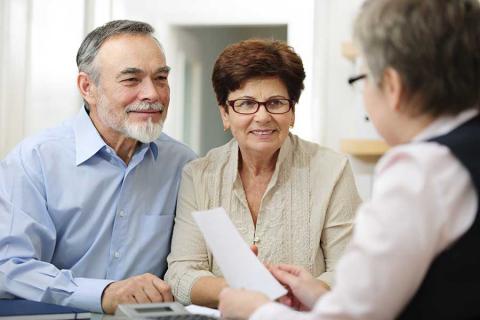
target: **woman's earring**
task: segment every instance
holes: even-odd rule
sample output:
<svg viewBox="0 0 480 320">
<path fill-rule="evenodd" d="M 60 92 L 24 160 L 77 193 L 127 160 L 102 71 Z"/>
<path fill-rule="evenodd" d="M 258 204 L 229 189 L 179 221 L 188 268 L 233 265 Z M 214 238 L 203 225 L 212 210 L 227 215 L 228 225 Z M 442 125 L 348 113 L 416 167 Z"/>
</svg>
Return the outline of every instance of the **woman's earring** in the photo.
<svg viewBox="0 0 480 320">
<path fill-rule="evenodd" d="M 294 122 L 290 123 L 289 127 L 292 128 L 294 127 L 294 123 L 292 123 Z"/>
</svg>

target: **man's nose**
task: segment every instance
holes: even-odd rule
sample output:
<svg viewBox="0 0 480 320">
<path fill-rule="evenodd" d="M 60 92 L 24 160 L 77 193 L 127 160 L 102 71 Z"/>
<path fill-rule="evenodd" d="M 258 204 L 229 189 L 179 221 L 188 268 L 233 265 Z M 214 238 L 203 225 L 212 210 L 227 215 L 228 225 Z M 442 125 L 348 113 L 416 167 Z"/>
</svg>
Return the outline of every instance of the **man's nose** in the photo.
<svg viewBox="0 0 480 320">
<path fill-rule="evenodd" d="M 150 78 L 147 78 L 142 81 L 141 88 L 139 94 L 139 99 L 143 101 L 153 102 L 157 102 L 159 100 L 160 96 L 158 89 Z"/>
</svg>

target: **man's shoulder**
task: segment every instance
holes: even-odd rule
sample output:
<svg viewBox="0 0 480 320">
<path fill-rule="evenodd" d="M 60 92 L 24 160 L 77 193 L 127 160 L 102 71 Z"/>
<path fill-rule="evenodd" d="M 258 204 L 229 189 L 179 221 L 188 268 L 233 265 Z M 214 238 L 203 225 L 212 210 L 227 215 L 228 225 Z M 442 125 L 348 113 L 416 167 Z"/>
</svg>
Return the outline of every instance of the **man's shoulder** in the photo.
<svg viewBox="0 0 480 320">
<path fill-rule="evenodd" d="M 74 145 L 71 131 L 65 123 L 53 128 L 43 130 L 36 134 L 26 138 L 14 147 L 0 163 L 0 176 L 13 183 L 26 179 L 40 188 L 43 182 L 43 178 L 45 174 L 45 166 L 53 167 L 57 172 L 60 168 L 65 163 L 64 159 L 74 154 Z"/>
<path fill-rule="evenodd" d="M 200 158 L 194 160 L 189 163 L 186 168 L 188 170 L 201 172 L 204 174 L 220 174 L 220 171 L 224 169 L 227 163 L 232 160 L 231 153 L 237 146 L 236 142 L 232 138 L 232 140 L 222 146 L 216 147 L 208 151 L 206 155 Z"/>
<path fill-rule="evenodd" d="M 174 155 L 186 158 L 190 160 L 197 158 L 197 156 L 193 150 L 185 144 L 175 139 L 164 133 L 162 133 L 158 139 L 154 141 L 159 150 L 159 154 L 166 153 L 170 155 Z"/>
<path fill-rule="evenodd" d="M 52 128 L 43 129 L 39 132 L 31 136 L 27 137 L 14 147 L 12 151 L 7 155 L 6 159 L 13 156 L 18 156 L 22 158 L 28 158 L 34 156 L 53 156 L 58 152 L 64 152 L 66 148 L 74 150 L 74 134 L 69 120 L 68 120 Z"/>
</svg>

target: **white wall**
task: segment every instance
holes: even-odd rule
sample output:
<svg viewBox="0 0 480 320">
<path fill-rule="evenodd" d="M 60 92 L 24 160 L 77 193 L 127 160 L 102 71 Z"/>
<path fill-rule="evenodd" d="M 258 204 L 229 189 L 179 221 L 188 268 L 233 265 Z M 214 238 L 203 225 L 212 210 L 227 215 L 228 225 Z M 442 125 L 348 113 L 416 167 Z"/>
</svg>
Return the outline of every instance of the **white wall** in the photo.
<svg viewBox="0 0 480 320">
<path fill-rule="evenodd" d="M 345 138 L 373 138 L 377 136 L 372 126 L 365 127 L 362 117 L 363 113 L 360 99 L 348 85 L 346 80 L 356 72 L 355 64 L 342 56 L 341 51 L 342 43 L 351 39 L 354 18 L 363 0 L 333 0 L 329 1 L 315 1 L 315 66 L 314 70 L 315 88 L 318 88 L 318 99 L 313 103 L 320 107 L 313 116 L 322 126 L 322 134 L 318 142 L 336 150 L 340 150 L 340 141 Z M 365 199 L 370 196 L 374 163 L 364 161 L 350 157 L 351 163 L 354 171 L 361 196 Z"/>
<path fill-rule="evenodd" d="M 28 36 L 30 13 L 27 0 L 19 0 L 15 2 L 9 1 L 0 1 L 0 71 L 0 158 L 8 150 L 12 148 L 24 134 L 24 120 L 27 80 L 27 64 L 28 58 L 27 51 Z"/>
<path fill-rule="evenodd" d="M 159 40 L 163 43 L 167 56 L 167 62 L 175 67 L 179 65 L 175 62 L 177 55 L 175 34 L 171 29 L 180 26 L 209 26 L 222 25 L 226 26 L 257 25 L 288 25 L 288 41 L 302 57 L 307 74 L 305 84 L 306 88 L 300 101 L 299 108 L 306 111 L 296 115 L 296 132 L 309 139 L 317 140 L 321 133 L 316 123 L 310 115 L 314 92 L 313 85 L 313 63 L 314 0 L 302 0 L 301 3 L 287 0 L 243 0 L 239 1 L 209 0 L 196 1 L 186 0 L 144 0 L 136 1 L 120 0 L 114 4 L 121 4 L 122 10 L 118 10 L 116 18 L 128 17 L 146 21 L 155 26 Z M 171 75 L 172 91 L 172 108 L 169 112 L 165 130 L 174 136 L 181 139 L 182 131 L 180 125 L 182 117 L 180 101 L 181 94 L 176 86 L 177 80 L 174 68 Z"/>
<path fill-rule="evenodd" d="M 315 86 L 319 91 L 318 105 L 322 106 L 323 112 L 315 118 L 322 122 L 324 128 L 321 142 L 331 148 L 338 149 L 341 138 L 357 136 L 356 113 L 354 109 L 354 92 L 347 84 L 347 79 L 355 73 L 355 65 L 341 55 L 341 46 L 343 42 L 351 40 L 352 22 L 362 0 L 333 0 L 331 1 L 317 1 L 315 9 L 316 14 L 315 37 L 316 41 L 315 46 Z"/>
<path fill-rule="evenodd" d="M 358 110 L 355 110 L 355 102 L 353 92 L 346 82 L 347 78 L 355 73 L 354 64 L 341 55 L 341 43 L 351 40 L 352 21 L 363 0 L 325 0 L 294 2 L 295 1 L 255 0 L 232 1 L 212 0 L 197 1 L 183 0 L 165 0 L 160 2 L 153 0 L 131 1 L 123 0 L 122 5 L 124 12 L 117 13 L 147 21 L 155 25 L 159 39 L 164 43 L 169 63 L 175 65 L 175 57 L 178 53 L 176 34 L 172 31 L 172 27 L 185 26 L 243 25 L 248 24 L 264 25 L 273 24 L 286 24 L 288 28 L 288 41 L 302 57 L 307 75 L 304 92 L 297 110 L 294 132 L 305 138 L 321 143 L 338 150 L 341 138 L 358 136 Z M 181 137 L 181 131 L 175 125 L 183 115 L 177 115 L 172 107 L 166 127 L 175 135 Z M 172 72 L 172 98 L 173 104 L 181 94 L 175 91 L 175 72 Z M 175 106 L 179 111 L 182 106 Z M 220 36 L 218 43 L 223 42 Z"/>
<path fill-rule="evenodd" d="M 301 136 L 338 150 L 341 138 L 358 136 L 358 109 L 356 112 L 353 93 L 346 83 L 346 78 L 355 72 L 354 64 L 341 56 L 341 43 L 350 39 L 352 20 L 362 0 L 304 0 L 300 1 L 280 0 L 243 0 L 239 1 L 211 0 L 196 1 L 192 0 L 69 0 L 1 0 L 0 5 L 0 111 L 0 158 L 21 139 L 45 127 L 51 126 L 72 115 L 80 108 L 81 102 L 75 85 L 76 67 L 74 58 L 81 41 L 87 32 L 109 20 L 122 18 L 143 20 L 153 24 L 157 31 L 156 35 L 164 45 L 167 56 L 167 62 L 174 67 L 171 75 L 172 97 L 172 106 L 167 119 L 165 131 L 182 140 L 184 118 L 182 90 L 184 84 L 179 73 L 186 58 L 179 53 L 176 30 L 190 26 L 212 27 L 216 25 L 233 26 L 246 25 L 286 25 L 288 29 L 287 40 L 302 57 L 307 75 L 304 92 L 297 108 L 295 132 Z M 372 166 L 353 159 L 354 169 L 359 174 L 370 174 Z"/>
<path fill-rule="evenodd" d="M 1 63 L 0 76 L 1 85 L 0 108 L 1 122 L 0 157 L 24 136 L 57 123 L 75 112 L 81 102 L 75 86 L 76 68 L 74 58 L 79 45 L 86 32 L 111 19 L 125 18 L 146 20 L 156 27 L 158 37 L 164 44 L 169 62 L 175 65 L 175 33 L 171 30 L 179 26 L 208 25 L 273 25 L 284 24 L 288 26 L 288 41 L 302 57 L 307 74 L 306 87 L 298 107 L 295 132 L 306 138 L 337 148 L 340 137 L 352 131 L 352 120 L 349 108 L 352 104 L 350 93 L 343 79 L 351 73 L 353 65 L 340 56 L 340 42 L 350 38 L 350 21 L 360 0 L 305 0 L 298 2 L 283 0 L 250 0 L 234 1 L 212 0 L 195 1 L 187 0 L 139 0 L 135 1 L 123 0 L 46 0 L 42 1 L 22 0 L 3 0 L 1 4 L 2 28 L 0 32 L 1 47 L 0 54 Z M 166 130 L 180 138 L 182 130 L 179 126 L 183 118 L 181 107 L 181 95 L 177 92 L 175 72 L 172 72 L 172 102 L 174 106 L 168 117 Z"/>
<path fill-rule="evenodd" d="M 108 2 L 104 1 L 94 2 L 82 0 L 48 0 L 44 1 L 22 0 L 1 0 L 0 5 L 0 116 L 0 159 L 22 139 L 47 127 L 53 126 L 76 113 L 80 109 L 81 101 L 75 84 L 77 71 L 75 60 L 76 53 L 85 34 L 87 10 L 97 11 L 96 8 Z"/>
<path fill-rule="evenodd" d="M 76 13 L 84 11 L 84 2 L 78 1 L 48 0 L 50 1 L 32 1 L 32 10 L 29 40 L 29 55 L 27 63 L 29 67 L 27 79 L 28 86 L 26 92 L 25 135 L 30 135 L 47 126 L 55 125 L 59 120 L 67 118 L 78 110 L 81 103 L 75 86 L 77 70 L 75 62 L 75 54 L 83 37 L 83 16 Z M 57 14 L 60 10 L 61 14 Z"/>
</svg>

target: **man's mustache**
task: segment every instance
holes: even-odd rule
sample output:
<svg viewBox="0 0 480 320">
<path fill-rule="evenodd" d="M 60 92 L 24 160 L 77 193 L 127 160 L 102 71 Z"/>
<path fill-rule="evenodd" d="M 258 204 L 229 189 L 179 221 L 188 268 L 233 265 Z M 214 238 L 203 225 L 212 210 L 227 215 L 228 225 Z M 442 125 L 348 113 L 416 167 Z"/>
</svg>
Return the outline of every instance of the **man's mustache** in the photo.
<svg viewBox="0 0 480 320">
<path fill-rule="evenodd" d="M 163 104 L 159 103 L 140 103 L 136 104 L 133 104 L 126 107 L 125 112 L 145 111 L 146 110 L 153 111 L 157 111 L 162 112 L 164 108 Z"/>
</svg>

